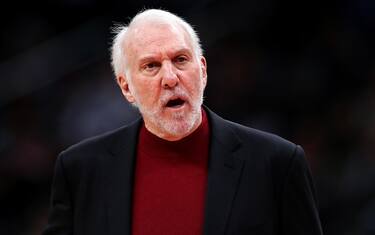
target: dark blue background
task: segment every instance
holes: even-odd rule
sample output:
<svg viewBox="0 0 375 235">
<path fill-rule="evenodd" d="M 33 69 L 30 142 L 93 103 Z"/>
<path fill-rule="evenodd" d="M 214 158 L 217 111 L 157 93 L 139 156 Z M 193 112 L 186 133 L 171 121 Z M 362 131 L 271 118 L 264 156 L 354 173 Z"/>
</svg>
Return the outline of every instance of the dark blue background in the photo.
<svg viewBox="0 0 375 235">
<path fill-rule="evenodd" d="M 323 1 L 269 0 L 231 1 L 213 0 L 187 1 L 61 0 L 43 1 L 7 1 L 2 3 L 0 17 L 0 234 L 12 235 L 27 234 L 39 234 L 46 222 L 53 165 L 57 154 L 68 146 L 82 139 L 128 123 L 138 115 L 125 101 L 115 83 L 110 64 L 111 26 L 118 22 L 125 22 L 142 8 L 160 7 L 178 14 L 195 26 L 201 38 L 208 64 L 208 85 L 205 95 L 205 104 L 224 117 L 243 124 L 278 134 L 303 146 L 307 154 L 316 184 L 322 223 L 326 235 L 341 234 L 373 234 L 375 230 L 375 70 L 374 50 L 375 1 L 365 0 Z"/>
</svg>

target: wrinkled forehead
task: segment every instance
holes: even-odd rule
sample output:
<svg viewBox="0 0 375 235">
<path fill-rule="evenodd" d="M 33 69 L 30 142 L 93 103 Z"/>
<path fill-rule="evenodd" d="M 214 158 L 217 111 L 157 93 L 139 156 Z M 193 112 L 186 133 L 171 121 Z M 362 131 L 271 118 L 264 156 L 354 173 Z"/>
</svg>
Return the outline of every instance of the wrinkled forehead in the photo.
<svg viewBox="0 0 375 235">
<path fill-rule="evenodd" d="M 164 49 L 168 47 L 172 49 L 174 48 L 179 49 L 183 47 L 193 51 L 193 47 L 192 40 L 187 32 L 181 25 L 176 22 L 168 22 L 160 20 L 150 21 L 135 22 L 135 24 L 129 26 L 127 37 L 125 41 L 125 49 L 129 52 L 130 56 L 137 54 L 141 51 L 145 51 L 152 48 L 156 50 L 159 49 Z"/>
</svg>

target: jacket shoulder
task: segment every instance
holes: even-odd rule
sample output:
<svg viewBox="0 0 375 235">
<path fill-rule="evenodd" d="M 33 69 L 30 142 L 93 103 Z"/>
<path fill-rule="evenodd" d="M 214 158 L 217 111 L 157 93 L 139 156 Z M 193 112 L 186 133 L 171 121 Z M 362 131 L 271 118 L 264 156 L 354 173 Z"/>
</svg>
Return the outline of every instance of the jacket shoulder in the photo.
<svg viewBox="0 0 375 235">
<path fill-rule="evenodd" d="M 304 163 L 306 161 L 305 154 L 302 148 L 298 145 L 277 135 L 249 127 L 243 126 L 243 125 L 227 121 L 229 125 L 240 141 L 242 146 L 242 154 L 239 154 L 240 158 L 246 161 L 253 161 L 259 165 L 265 165 L 269 167 L 273 173 L 275 178 L 286 174 L 293 162 L 300 162 Z"/>
<path fill-rule="evenodd" d="M 276 190 L 280 191 L 284 183 L 283 179 L 285 179 L 292 169 L 300 168 L 305 170 L 308 168 L 304 151 L 301 146 L 295 144 L 277 135 L 266 132 L 234 123 L 229 122 L 229 124 L 240 140 L 242 144 L 241 152 L 238 156 L 245 161 L 259 169 L 263 169 L 271 175 L 274 180 L 276 186 Z"/>
<path fill-rule="evenodd" d="M 231 126 L 231 128 L 237 135 L 243 144 L 247 146 L 251 146 L 254 148 L 259 148 L 263 151 L 280 153 L 284 152 L 288 155 L 292 154 L 297 146 L 296 144 L 279 136 L 275 134 L 249 127 L 236 123 L 230 122 L 232 121 L 227 121 L 229 126 Z"/>
<path fill-rule="evenodd" d="M 213 131 L 219 140 L 220 138 L 222 145 L 229 141 L 233 143 L 240 143 L 242 154 L 238 155 L 245 160 L 250 158 L 260 160 L 265 160 L 269 162 L 288 162 L 292 158 L 298 147 L 297 145 L 277 135 L 249 127 L 224 119 L 207 108 Z"/>
<path fill-rule="evenodd" d="M 134 140 L 141 120 L 137 120 L 130 124 L 111 131 L 106 132 L 102 134 L 85 139 L 67 148 L 60 153 L 59 156 L 65 164 L 73 164 L 78 161 L 86 161 L 95 157 L 100 156 L 111 154 L 114 151 L 121 145 L 133 144 L 126 140 Z"/>
</svg>

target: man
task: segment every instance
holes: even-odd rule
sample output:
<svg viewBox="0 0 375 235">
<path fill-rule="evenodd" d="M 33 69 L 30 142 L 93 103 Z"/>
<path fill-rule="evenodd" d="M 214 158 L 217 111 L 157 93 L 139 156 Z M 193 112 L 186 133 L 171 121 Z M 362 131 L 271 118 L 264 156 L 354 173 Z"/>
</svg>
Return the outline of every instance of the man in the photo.
<svg viewBox="0 0 375 235">
<path fill-rule="evenodd" d="M 160 10 L 147 10 L 135 16 L 127 27 L 119 27 L 112 48 L 113 66 L 117 81 L 125 98 L 139 108 L 142 118 L 129 125 L 109 133 L 82 142 L 61 153 L 56 162 L 49 221 L 43 235 L 60 234 L 110 234 L 207 234 L 211 235 L 230 234 L 280 234 L 291 235 L 322 234 L 311 177 L 302 148 L 279 137 L 249 128 L 224 120 L 202 105 L 203 92 L 207 82 L 207 65 L 201 49 L 199 39 L 190 25 L 180 18 L 168 12 Z"/>
</svg>

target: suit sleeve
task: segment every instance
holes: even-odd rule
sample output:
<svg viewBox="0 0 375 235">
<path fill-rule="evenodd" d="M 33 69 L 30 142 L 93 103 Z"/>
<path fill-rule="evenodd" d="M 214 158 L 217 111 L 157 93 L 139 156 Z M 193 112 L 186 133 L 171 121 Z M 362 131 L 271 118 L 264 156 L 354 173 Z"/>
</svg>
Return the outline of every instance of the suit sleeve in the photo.
<svg viewBox="0 0 375 235">
<path fill-rule="evenodd" d="M 304 151 L 300 146 L 297 145 L 288 168 L 287 174 L 284 180 L 284 186 L 282 195 L 281 226 L 283 235 L 323 235 L 317 208 L 317 203 L 313 181 L 311 175 L 311 173 L 306 161 Z"/>
<path fill-rule="evenodd" d="M 51 193 L 51 199 L 49 212 L 48 223 L 43 232 L 42 235 L 69 235 L 73 234 L 72 227 L 73 216 L 72 209 L 72 204 L 71 195 L 69 191 L 69 185 L 67 179 L 65 175 L 63 163 L 63 153 L 59 155 L 56 162 L 54 174 Z"/>
</svg>

